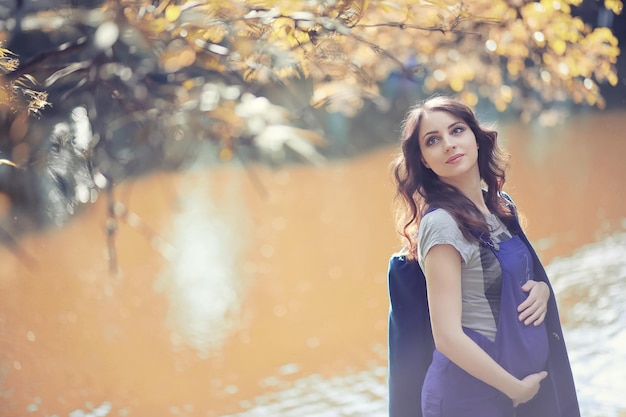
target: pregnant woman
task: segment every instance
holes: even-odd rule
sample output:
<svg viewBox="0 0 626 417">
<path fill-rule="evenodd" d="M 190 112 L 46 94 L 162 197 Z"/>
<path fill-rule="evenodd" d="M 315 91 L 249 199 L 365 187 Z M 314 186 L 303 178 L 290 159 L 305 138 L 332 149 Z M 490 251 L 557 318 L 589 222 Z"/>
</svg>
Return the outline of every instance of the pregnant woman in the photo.
<svg viewBox="0 0 626 417">
<path fill-rule="evenodd" d="M 435 97 L 410 110 L 403 124 L 400 154 L 393 165 L 399 205 L 399 228 L 405 242 L 404 250 L 391 258 L 389 273 L 390 310 L 389 353 L 390 417 L 579 417 L 580 413 L 553 292 L 543 267 L 520 227 L 513 201 L 502 191 L 505 180 L 505 159 L 497 143 L 497 132 L 481 126 L 470 107 L 448 97 Z"/>
</svg>

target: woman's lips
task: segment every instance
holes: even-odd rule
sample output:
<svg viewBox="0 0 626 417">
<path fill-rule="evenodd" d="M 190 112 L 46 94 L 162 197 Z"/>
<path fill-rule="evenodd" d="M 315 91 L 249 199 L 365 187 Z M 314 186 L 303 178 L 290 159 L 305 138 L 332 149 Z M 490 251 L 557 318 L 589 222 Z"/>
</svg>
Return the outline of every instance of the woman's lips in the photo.
<svg viewBox="0 0 626 417">
<path fill-rule="evenodd" d="M 446 163 L 453 164 L 459 161 L 465 155 L 461 154 L 456 154 L 446 160 Z"/>
</svg>

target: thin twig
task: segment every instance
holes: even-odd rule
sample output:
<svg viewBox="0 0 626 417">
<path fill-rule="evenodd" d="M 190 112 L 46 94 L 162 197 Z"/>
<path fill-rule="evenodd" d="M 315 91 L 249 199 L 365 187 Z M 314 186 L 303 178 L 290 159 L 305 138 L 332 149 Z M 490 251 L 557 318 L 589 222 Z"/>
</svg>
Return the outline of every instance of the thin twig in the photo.
<svg viewBox="0 0 626 417">
<path fill-rule="evenodd" d="M 55 48 L 44 51 L 20 63 L 20 67 L 10 74 L 16 78 L 18 78 L 29 71 L 29 68 L 50 59 L 58 60 L 62 55 L 70 55 L 79 49 L 83 49 L 86 45 L 87 41 L 87 37 L 83 36 L 74 41 L 65 43 Z"/>
<path fill-rule="evenodd" d="M 116 275 L 118 271 L 116 248 L 115 247 L 115 238 L 117 231 L 117 220 L 115 210 L 115 206 L 116 202 L 114 198 L 113 190 L 114 184 L 108 183 L 105 190 L 107 198 L 107 209 L 108 217 L 106 223 L 107 245 L 109 260 L 109 270 L 111 274 Z"/>
<path fill-rule="evenodd" d="M 37 263 L 36 259 L 32 256 L 25 250 L 22 248 L 16 238 L 11 235 L 6 229 L 0 226 L 0 242 L 6 247 L 13 252 L 17 259 L 21 261 L 29 270 L 33 270 Z"/>
<path fill-rule="evenodd" d="M 236 157 L 240 161 L 246 172 L 255 189 L 258 191 L 262 198 L 267 199 L 269 195 L 267 189 L 252 168 L 249 163 L 244 159 L 243 155 L 239 152 L 235 152 Z"/>
</svg>

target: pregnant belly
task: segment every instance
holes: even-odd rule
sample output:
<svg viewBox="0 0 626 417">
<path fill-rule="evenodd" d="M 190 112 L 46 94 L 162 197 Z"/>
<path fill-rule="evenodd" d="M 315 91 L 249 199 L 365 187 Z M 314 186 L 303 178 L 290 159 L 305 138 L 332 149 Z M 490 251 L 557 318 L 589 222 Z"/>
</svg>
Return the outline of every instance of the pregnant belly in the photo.
<svg viewBox="0 0 626 417">
<path fill-rule="evenodd" d="M 522 378 L 532 373 L 535 373 L 547 369 L 547 363 L 549 354 L 549 350 L 547 330 L 544 323 L 538 326 L 530 325 L 527 326 L 522 323 L 515 323 L 510 325 L 511 328 L 499 329 L 496 336 L 497 354 L 496 360 L 508 371 L 518 378 Z"/>
</svg>

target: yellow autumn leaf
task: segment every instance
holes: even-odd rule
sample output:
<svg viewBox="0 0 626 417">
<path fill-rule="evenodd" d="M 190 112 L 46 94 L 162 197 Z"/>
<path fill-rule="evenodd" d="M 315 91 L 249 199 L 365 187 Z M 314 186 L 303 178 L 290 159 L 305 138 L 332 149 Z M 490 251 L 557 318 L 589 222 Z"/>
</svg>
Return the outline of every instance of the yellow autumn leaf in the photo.
<svg viewBox="0 0 626 417">
<path fill-rule="evenodd" d="M 525 25 L 523 21 L 513 21 L 509 26 L 507 30 L 507 34 L 510 34 L 514 39 L 521 40 L 526 40 L 529 35 L 529 28 Z"/>
<path fill-rule="evenodd" d="M 254 68 L 250 67 L 247 67 L 242 74 L 243 76 L 244 81 L 248 82 L 252 82 L 256 80 L 258 76 L 258 72 Z"/>
<path fill-rule="evenodd" d="M 562 56 L 565 52 L 567 48 L 567 45 L 565 41 L 561 39 L 552 39 L 548 42 L 550 47 L 557 55 Z"/>
<path fill-rule="evenodd" d="M 296 68 L 287 66 L 289 67 L 277 68 L 274 72 L 279 79 L 283 79 L 291 77 L 295 77 L 299 78 L 299 74 Z"/>
<path fill-rule="evenodd" d="M 521 60 L 515 59 L 514 60 L 510 60 L 507 64 L 507 71 L 508 71 L 510 75 L 515 76 L 519 74 L 524 68 L 524 64 Z"/>
<path fill-rule="evenodd" d="M 182 86 L 185 90 L 190 91 L 195 85 L 195 81 L 192 79 L 186 79 L 182 84 Z"/>
<path fill-rule="evenodd" d="M 152 32 L 157 33 L 164 32 L 170 23 L 164 18 L 158 18 L 149 23 L 149 28 Z"/>
<path fill-rule="evenodd" d="M 571 28 L 576 30 L 580 32 L 584 31 L 585 27 L 585 23 L 581 18 L 577 17 L 576 17 L 571 20 L 572 26 Z"/>
<path fill-rule="evenodd" d="M 494 104 L 496 108 L 499 112 L 503 112 L 505 111 L 507 107 L 507 103 L 506 103 L 502 100 L 498 98 L 494 100 Z"/>
<path fill-rule="evenodd" d="M 593 94 L 587 94 L 585 98 L 587 103 L 588 104 L 592 106 L 596 104 L 597 100 L 597 96 Z"/>
<path fill-rule="evenodd" d="M 456 92 L 459 92 L 463 90 L 465 84 L 462 78 L 458 77 L 455 77 L 451 79 L 449 84 L 451 89 Z"/>
<path fill-rule="evenodd" d="M 15 57 L 16 55 L 16 54 L 9 50 L 4 48 L 0 48 L 0 58 Z"/>
<path fill-rule="evenodd" d="M 204 40 L 212 43 L 219 44 L 224 38 L 226 34 L 226 31 L 224 27 L 220 25 L 215 25 L 208 28 L 203 32 L 202 37 Z"/>
<path fill-rule="evenodd" d="M 510 86 L 506 85 L 502 85 L 499 91 L 500 95 L 500 99 L 507 104 L 512 102 L 513 98 L 513 90 Z"/>
<path fill-rule="evenodd" d="M 175 5 L 170 5 L 166 8 L 165 13 L 165 19 L 170 22 L 174 22 L 180 17 L 181 13 L 181 9 L 179 6 Z"/>
<path fill-rule="evenodd" d="M 188 47 L 181 48 L 170 48 L 164 52 L 161 56 L 161 61 L 163 68 L 166 72 L 175 72 L 183 68 L 187 67 L 191 65 L 195 62 L 196 58 L 196 53 L 192 48 Z"/>
<path fill-rule="evenodd" d="M 613 46 L 618 46 L 618 41 L 616 37 L 615 37 L 610 29 L 606 27 L 599 27 L 594 29 L 592 33 L 588 37 L 589 39 L 594 41 L 598 43 L 607 43 Z"/>
<path fill-rule="evenodd" d="M 610 10 L 614 13 L 619 15 L 622 11 L 623 7 L 623 5 L 622 1 L 616 0 L 605 0 L 604 3 L 605 7 Z"/>
<path fill-rule="evenodd" d="M 468 91 L 461 93 L 461 100 L 466 104 L 471 107 L 477 106 L 478 102 L 478 98 L 477 96 L 474 92 Z"/>
</svg>

